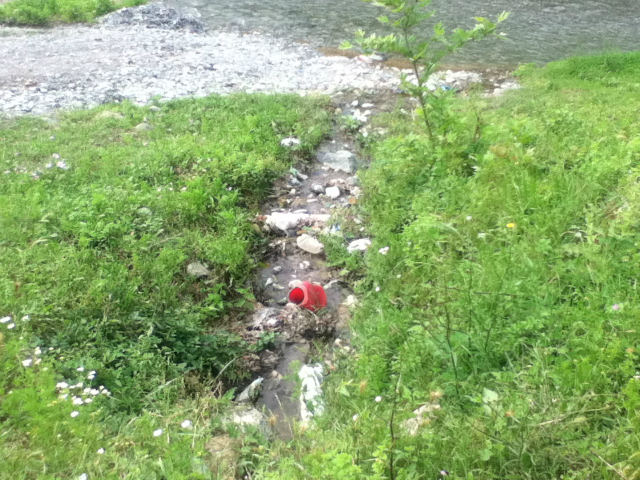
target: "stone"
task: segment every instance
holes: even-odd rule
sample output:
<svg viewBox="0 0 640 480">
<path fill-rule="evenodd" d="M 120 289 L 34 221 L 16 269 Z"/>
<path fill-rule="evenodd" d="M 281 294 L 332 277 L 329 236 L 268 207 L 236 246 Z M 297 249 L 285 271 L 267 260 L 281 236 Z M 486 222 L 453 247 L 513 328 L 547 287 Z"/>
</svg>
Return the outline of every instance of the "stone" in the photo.
<svg viewBox="0 0 640 480">
<path fill-rule="evenodd" d="M 233 409 L 230 420 L 242 430 L 246 430 L 246 427 L 251 427 L 256 428 L 265 436 L 269 436 L 269 427 L 264 414 L 255 408 L 246 405 L 242 405 Z"/>
<path fill-rule="evenodd" d="M 151 125 L 145 122 L 143 122 L 139 124 L 134 128 L 137 131 L 150 131 L 154 129 L 155 128 Z"/>
<path fill-rule="evenodd" d="M 280 141 L 281 146 L 287 147 L 291 147 L 296 145 L 300 145 L 300 140 L 296 138 L 290 137 L 291 138 L 286 138 Z"/>
<path fill-rule="evenodd" d="M 303 234 L 297 238 L 297 244 L 299 248 L 309 253 L 314 254 L 321 254 L 324 250 L 324 245 L 319 241 L 313 237 L 307 234 Z"/>
<path fill-rule="evenodd" d="M 297 229 L 300 222 L 308 218 L 309 214 L 298 214 L 287 212 L 273 212 L 271 215 L 267 216 L 265 222 L 268 226 L 281 232 L 287 234 L 289 230 Z"/>
<path fill-rule="evenodd" d="M 342 171 L 346 173 L 354 173 L 357 168 L 357 157 L 352 152 L 345 150 L 341 150 L 339 151 L 325 154 L 320 156 L 319 160 L 326 165 L 335 170 Z"/>
<path fill-rule="evenodd" d="M 272 270 L 274 274 L 280 274 L 278 273 L 282 272 L 283 268 L 282 266 L 277 266 L 272 269 Z"/>
<path fill-rule="evenodd" d="M 206 265 L 200 262 L 192 262 L 187 267 L 187 274 L 194 277 L 199 278 L 205 278 L 210 275 L 210 271 Z"/>
<path fill-rule="evenodd" d="M 298 286 L 303 283 L 302 281 L 298 279 L 293 279 L 295 280 L 291 280 L 288 285 L 290 289 L 296 288 Z"/>
<path fill-rule="evenodd" d="M 328 187 L 325 192 L 325 193 L 328 197 L 332 199 L 336 199 L 340 197 L 341 193 L 339 187 L 335 186 L 331 187 Z"/>
<path fill-rule="evenodd" d="M 323 186 L 319 184 L 314 184 L 311 188 L 312 192 L 319 194 L 321 194 L 325 191 Z"/>
<path fill-rule="evenodd" d="M 236 400 L 237 403 L 254 403 L 259 396 L 261 391 L 264 378 L 260 377 L 252 382 L 252 383 L 243 390 Z"/>
<path fill-rule="evenodd" d="M 348 252 L 351 253 L 358 251 L 365 251 L 371 244 L 371 240 L 367 238 L 363 238 L 361 239 L 355 240 L 351 242 L 350 243 L 347 248 Z"/>
</svg>

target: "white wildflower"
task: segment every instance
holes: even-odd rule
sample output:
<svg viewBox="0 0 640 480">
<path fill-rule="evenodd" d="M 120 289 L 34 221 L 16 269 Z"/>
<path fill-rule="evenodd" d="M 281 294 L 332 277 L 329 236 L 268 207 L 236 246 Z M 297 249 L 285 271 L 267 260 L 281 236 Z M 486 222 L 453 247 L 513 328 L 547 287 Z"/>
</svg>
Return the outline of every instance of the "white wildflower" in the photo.
<svg viewBox="0 0 640 480">
<path fill-rule="evenodd" d="M 85 369 L 82 365 L 80 368 L 79 366 L 76 370 L 79 372 L 84 372 Z"/>
<path fill-rule="evenodd" d="M 63 394 L 58 397 L 58 398 L 62 400 L 67 400 L 69 396 L 69 394 Z"/>
<path fill-rule="evenodd" d="M 84 403 L 82 399 L 83 398 L 77 397 L 73 397 L 73 405 L 82 405 Z"/>
<path fill-rule="evenodd" d="M 93 402 L 93 398 L 89 397 L 89 398 L 84 399 L 84 402 L 85 404 L 89 404 Z"/>
<path fill-rule="evenodd" d="M 41 358 L 36 358 L 35 362 L 33 363 L 36 365 L 40 364 L 42 360 Z"/>
<path fill-rule="evenodd" d="M 486 233 L 482 232 L 480 232 L 479 234 L 478 232 L 477 238 L 481 239 L 485 239 L 486 237 Z"/>
<path fill-rule="evenodd" d="M 189 420 L 185 420 L 181 423 L 181 427 L 187 429 L 191 428 L 192 426 L 192 422 Z"/>
<path fill-rule="evenodd" d="M 389 252 L 390 248 L 390 247 L 387 246 L 380 249 L 379 248 L 379 253 L 383 255 L 385 255 Z"/>
<path fill-rule="evenodd" d="M 375 402 L 380 403 L 382 401 L 382 397 L 380 396 L 376 396 L 375 398 Z"/>
<path fill-rule="evenodd" d="M 14 324 L 16 323 L 11 323 L 7 325 L 7 329 L 14 329 L 16 325 Z"/>
<path fill-rule="evenodd" d="M 28 367 L 32 365 L 33 360 L 30 358 L 29 358 L 22 361 L 22 365 L 25 367 Z"/>
<path fill-rule="evenodd" d="M 34 354 L 37 355 L 41 355 L 42 352 L 40 347 L 36 347 L 34 351 Z"/>
<path fill-rule="evenodd" d="M 466 216 L 466 220 L 469 221 L 470 221 L 474 218 L 473 217 L 469 215 L 470 216 Z"/>
<path fill-rule="evenodd" d="M 376 287 L 375 290 L 376 292 L 380 292 L 381 288 L 380 290 L 380 287 Z"/>
<path fill-rule="evenodd" d="M 90 389 L 89 392 L 91 395 L 95 396 L 99 394 L 100 392 L 99 390 L 95 389 Z"/>
<path fill-rule="evenodd" d="M 97 453 L 101 455 L 105 453 L 105 449 L 103 448 L 101 448 L 97 450 Z"/>
<path fill-rule="evenodd" d="M 26 315 L 22 317 L 21 320 L 24 321 L 28 321 L 30 320 L 30 316 L 28 315 Z"/>
<path fill-rule="evenodd" d="M 53 167 L 53 163 L 52 162 L 48 162 L 45 166 L 45 168 L 50 169 Z"/>
<path fill-rule="evenodd" d="M 399 274 L 398 273 L 397 278 L 401 278 L 401 274 Z"/>
<path fill-rule="evenodd" d="M 11 318 L 10 316 L 6 316 L 1 318 L 0 319 L 0 324 L 1 322 L 3 324 L 8 322 L 12 319 Z"/>
<path fill-rule="evenodd" d="M 158 437 L 163 434 L 163 429 L 158 429 L 154 431 L 153 434 L 154 437 Z"/>
<path fill-rule="evenodd" d="M 56 161 L 56 166 L 61 169 L 66 170 L 70 169 L 69 168 L 69 167 L 65 161 L 66 160 L 61 160 L 57 162 Z"/>
<path fill-rule="evenodd" d="M 352 418 L 352 419 L 354 422 L 358 420 L 359 416 L 356 414 L 354 414 Z"/>
<path fill-rule="evenodd" d="M 88 479 L 88 475 L 85 473 L 81 474 L 78 478 L 78 480 L 86 480 Z"/>
<path fill-rule="evenodd" d="M 74 410 L 74 411 L 71 412 L 70 416 L 73 418 L 77 417 L 80 413 L 79 412 Z"/>
</svg>

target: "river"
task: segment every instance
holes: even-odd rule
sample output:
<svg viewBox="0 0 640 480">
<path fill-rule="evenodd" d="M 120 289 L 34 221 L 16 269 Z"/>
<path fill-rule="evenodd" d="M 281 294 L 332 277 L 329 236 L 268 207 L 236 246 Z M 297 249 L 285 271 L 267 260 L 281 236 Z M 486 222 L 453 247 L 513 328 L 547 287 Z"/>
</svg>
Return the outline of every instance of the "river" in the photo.
<svg viewBox="0 0 640 480">
<path fill-rule="evenodd" d="M 513 64 L 528 62 L 546 62 L 574 55 L 620 50 L 624 51 L 640 49 L 640 0 L 434 0 L 433 6 L 438 10 L 439 17 L 449 26 L 471 26 L 474 16 L 494 17 L 504 10 L 512 13 L 502 29 L 508 36 L 504 41 L 486 41 L 457 56 L 452 63 Z M 344 40 L 352 39 L 354 31 L 360 27 L 368 31 L 383 32 L 375 19 L 381 12 L 381 8 L 356 0 L 168 0 L 171 5 L 195 8 L 210 28 L 241 31 L 259 31 L 310 43 L 317 46 L 336 47 Z"/>
</svg>

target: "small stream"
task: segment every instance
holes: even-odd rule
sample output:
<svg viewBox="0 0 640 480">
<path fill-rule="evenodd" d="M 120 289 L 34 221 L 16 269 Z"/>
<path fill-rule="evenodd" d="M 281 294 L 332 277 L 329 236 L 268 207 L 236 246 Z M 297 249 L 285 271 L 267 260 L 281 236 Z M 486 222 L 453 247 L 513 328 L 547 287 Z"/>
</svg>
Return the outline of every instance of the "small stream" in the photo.
<svg viewBox="0 0 640 480">
<path fill-rule="evenodd" d="M 496 17 L 501 11 L 511 11 L 511 16 L 501 29 L 508 35 L 504 41 L 493 40 L 474 45 L 449 63 L 466 64 L 497 64 L 508 65 L 529 62 L 547 62 L 578 54 L 600 53 L 604 51 L 618 50 L 627 51 L 640 49 L 640 0 L 434 0 L 433 4 L 444 24 L 452 27 L 472 25 L 474 16 Z M 243 31 L 258 31 L 299 41 L 307 42 L 315 46 L 336 47 L 344 40 L 351 40 L 357 28 L 384 33 L 375 18 L 381 14 L 381 9 L 360 0 L 167 0 L 171 6 L 194 8 L 212 29 Z"/>
</svg>

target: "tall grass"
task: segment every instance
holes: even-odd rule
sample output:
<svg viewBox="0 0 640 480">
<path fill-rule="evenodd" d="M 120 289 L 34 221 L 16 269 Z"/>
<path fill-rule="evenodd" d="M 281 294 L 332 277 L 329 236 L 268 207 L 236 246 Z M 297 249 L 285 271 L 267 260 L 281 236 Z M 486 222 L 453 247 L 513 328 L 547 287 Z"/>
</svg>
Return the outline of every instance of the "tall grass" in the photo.
<svg viewBox="0 0 640 480">
<path fill-rule="evenodd" d="M 359 291 L 362 301 L 352 326 L 357 354 L 343 357 L 327 383 L 328 409 L 318 428 L 300 436 L 292 447 L 262 472 L 265 478 L 388 479 L 458 478 L 463 479 L 539 479 L 638 478 L 640 375 L 637 284 L 638 280 L 640 128 L 637 106 L 640 100 L 640 53 L 571 59 L 542 68 L 524 67 L 520 73 L 524 88 L 496 101 L 459 100 L 452 107 L 457 122 L 433 149 L 410 117 L 397 113 L 380 122 L 392 132 L 388 138 L 371 145 L 372 167 L 361 175 L 365 193 L 363 207 L 374 242 L 365 257 Z M 473 137 L 478 111 L 482 111 L 483 135 Z M 348 258 L 341 252 L 333 261 L 347 265 Z M 355 230 L 344 234 L 351 239 L 363 234 Z M 414 436 L 407 420 L 419 425 Z"/>
<path fill-rule="evenodd" d="M 221 379 L 231 384 L 246 373 L 242 358 L 265 346 L 242 341 L 240 320 L 254 301 L 248 283 L 255 265 L 253 254 L 264 241 L 251 223 L 258 203 L 269 192 L 272 180 L 289 170 L 293 160 L 304 159 L 329 129 L 324 100 L 302 99 L 292 96 L 233 96 L 171 102 L 153 110 L 126 104 L 70 113 L 54 124 L 33 117 L 0 122 L 0 319 L 0 478 L 75 478 L 83 473 L 99 478 L 215 478 L 205 444 L 222 427 L 217 412 L 226 401 L 218 387 Z M 189 275 L 186 266 L 199 261 L 210 269 L 206 279 Z M 279 146 L 281 137 L 296 135 L 304 142 L 293 151 Z M 192 421 L 193 428 L 181 427 L 183 420 Z M 135 129 L 141 123 L 154 129 Z"/>
<path fill-rule="evenodd" d="M 89 22 L 98 17 L 124 7 L 129 7 L 144 4 L 146 0 L 22 0 L 11 0 L 10 2 L 0 5 L 0 23 L 22 26 L 44 26 L 54 23 L 66 23 Z"/>
</svg>

